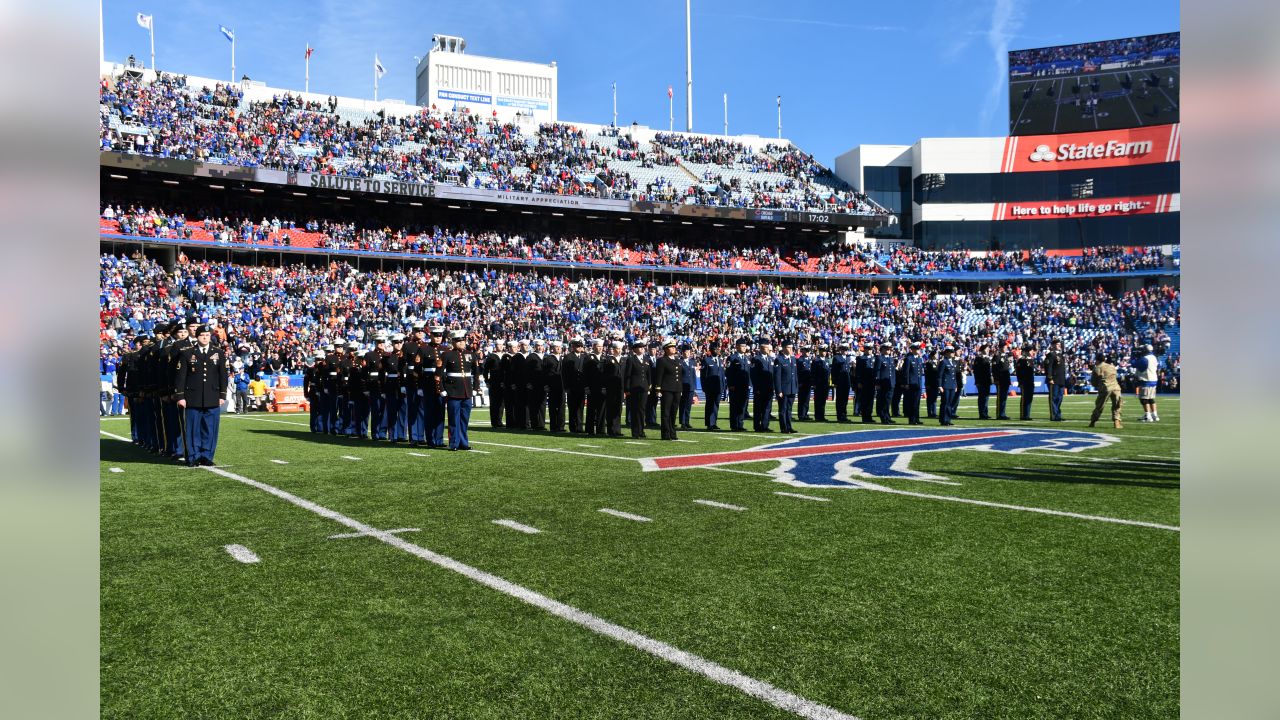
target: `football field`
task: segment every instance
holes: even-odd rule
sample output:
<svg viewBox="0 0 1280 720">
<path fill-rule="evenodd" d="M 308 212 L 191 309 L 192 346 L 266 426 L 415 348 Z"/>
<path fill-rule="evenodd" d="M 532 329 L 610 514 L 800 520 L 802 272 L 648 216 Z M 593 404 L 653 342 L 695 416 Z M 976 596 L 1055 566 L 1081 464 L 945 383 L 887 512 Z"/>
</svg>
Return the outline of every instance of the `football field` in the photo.
<svg viewBox="0 0 1280 720">
<path fill-rule="evenodd" d="M 1011 82 L 1009 87 L 1010 109 L 1010 133 L 1016 135 L 1065 133 L 1175 123 L 1179 121 L 1180 70 L 1177 66 L 1154 69 L 1137 69 L 1099 72 L 1080 75 L 1041 77 Z M 1092 107 L 1082 101 L 1095 96 L 1099 101 Z M 1094 81 L 1098 87 L 1096 95 L 1091 95 L 1090 88 Z M 1159 84 L 1153 84 L 1147 79 L 1152 76 L 1158 78 Z"/>
<path fill-rule="evenodd" d="M 1086 427 L 1093 397 L 1067 397 L 1064 423 L 1049 423 L 1042 395 L 1030 423 L 977 421 L 974 398 L 964 399 L 954 428 L 796 423 L 801 436 L 728 432 L 727 405 L 721 405 L 721 432 L 681 431 L 681 442 L 644 441 L 489 429 L 485 407 L 473 413 L 472 452 L 449 452 L 310 434 L 306 415 L 225 416 L 214 468 L 183 468 L 130 445 L 128 419 L 101 421 L 101 701 L 105 718 L 914 718 L 1177 717 L 1179 709 L 1179 399 L 1160 398 L 1160 424 L 1141 424 L 1137 398 L 1125 396 L 1126 427 Z"/>
</svg>

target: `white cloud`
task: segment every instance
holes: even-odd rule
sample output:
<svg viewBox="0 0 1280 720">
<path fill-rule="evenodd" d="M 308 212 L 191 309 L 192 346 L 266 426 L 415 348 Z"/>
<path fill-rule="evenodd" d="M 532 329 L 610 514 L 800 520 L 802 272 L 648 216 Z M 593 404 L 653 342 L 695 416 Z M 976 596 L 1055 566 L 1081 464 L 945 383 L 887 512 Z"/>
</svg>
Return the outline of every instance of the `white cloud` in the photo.
<svg viewBox="0 0 1280 720">
<path fill-rule="evenodd" d="M 1000 102 L 1002 90 L 1007 86 L 1007 57 L 1010 41 L 1020 29 L 1023 19 L 1023 12 L 1017 0 L 994 0 L 986 35 L 987 42 L 992 54 L 994 64 L 992 82 L 980 113 L 979 122 L 984 132 L 992 129 L 992 123 L 997 114 L 1005 109 Z M 1000 134 L 1007 132 L 1006 128 L 1001 130 Z"/>
</svg>

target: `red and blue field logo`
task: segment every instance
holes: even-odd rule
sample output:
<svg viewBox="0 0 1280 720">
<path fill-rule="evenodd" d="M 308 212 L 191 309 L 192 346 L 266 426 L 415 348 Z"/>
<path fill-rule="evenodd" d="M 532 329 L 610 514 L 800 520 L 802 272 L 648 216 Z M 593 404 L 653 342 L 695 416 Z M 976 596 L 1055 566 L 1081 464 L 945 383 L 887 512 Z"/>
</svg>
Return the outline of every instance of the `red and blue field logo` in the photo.
<svg viewBox="0 0 1280 720">
<path fill-rule="evenodd" d="M 1031 451 L 1078 452 L 1105 447 L 1118 441 L 1116 437 L 1081 431 L 1015 428 L 993 428 L 951 429 L 888 428 L 802 437 L 745 450 L 639 459 L 644 471 L 659 471 L 778 461 L 778 467 L 768 472 L 779 482 L 800 487 L 850 488 L 871 487 L 862 479 L 936 479 L 936 476 L 910 469 L 911 458 L 917 453 L 962 450 L 996 452 L 1014 454 Z"/>
</svg>

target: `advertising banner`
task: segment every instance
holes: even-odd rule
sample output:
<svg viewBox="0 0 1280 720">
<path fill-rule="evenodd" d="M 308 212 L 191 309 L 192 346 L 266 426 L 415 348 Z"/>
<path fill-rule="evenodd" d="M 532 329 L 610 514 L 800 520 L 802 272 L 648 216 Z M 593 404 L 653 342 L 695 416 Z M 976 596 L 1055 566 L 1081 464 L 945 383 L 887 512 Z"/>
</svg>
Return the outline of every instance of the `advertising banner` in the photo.
<svg viewBox="0 0 1280 720">
<path fill-rule="evenodd" d="M 1037 135 L 1005 138 L 1001 172 L 1051 171 L 1116 167 L 1180 161 L 1180 124 L 1127 129 L 1051 135 Z"/>
<path fill-rule="evenodd" d="M 1101 217 L 1148 214 L 1164 212 L 1174 212 L 1178 210 L 1177 194 L 1154 195 L 1066 200 L 996 203 L 992 215 L 992 220 L 1062 219 L 1076 217 Z"/>
</svg>

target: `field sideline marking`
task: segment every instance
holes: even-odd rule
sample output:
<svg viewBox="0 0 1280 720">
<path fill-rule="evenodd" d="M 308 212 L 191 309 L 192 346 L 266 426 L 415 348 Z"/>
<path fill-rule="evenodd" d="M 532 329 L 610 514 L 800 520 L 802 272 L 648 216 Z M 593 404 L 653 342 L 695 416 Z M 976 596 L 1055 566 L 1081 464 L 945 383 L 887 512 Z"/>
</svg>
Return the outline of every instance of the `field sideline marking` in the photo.
<svg viewBox="0 0 1280 720">
<path fill-rule="evenodd" d="M 120 441 L 132 443 L 132 439 L 120 435 L 108 432 L 104 430 L 100 430 L 100 434 Z"/>
<path fill-rule="evenodd" d="M 509 519 L 497 519 L 490 521 L 494 524 L 505 527 L 527 534 L 538 534 L 542 532 L 541 530 Z"/>
<path fill-rule="evenodd" d="M 327 539 L 344 539 L 371 536 L 371 533 L 358 532 L 353 533 L 346 533 L 331 535 Z M 420 532 L 421 528 L 399 528 L 381 531 L 390 534 L 396 534 L 410 532 Z"/>
<path fill-rule="evenodd" d="M 281 465 L 285 465 L 288 464 L 288 461 L 276 459 L 272 459 L 271 462 L 277 464 Z"/>
<path fill-rule="evenodd" d="M 252 551 L 243 545 L 237 544 L 224 545 L 224 550 L 233 558 L 239 562 L 249 564 L 260 562 L 260 558 Z"/>
<path fill-rule="evenodd" d="M 109 470 L 112 473 L 123 473 L 124 471 L 122 468 L 118 467 L 110 467 Z"/>
<path fill-rule="evenodd" d="M 348 455 L 344 455 L 340 458 L 345 459 L 351 461 L 357 461 L 361 460 L 361 458 L 354 456 Z"/>
<path fill-rule="evenodd" d="M 443 555 L 439 554 L 270 485 L 216 468 L 205 467 L 208 471 L 266 492 L 294 505 L 374 537 L 384 543 L 570 622 L 640 650 L 721 684 L 738 690 L 778 708 L 811 720 L 858 720 L 858 718 L 792 693 L 619 625 Z"/>
<path fill-rule="evenodd" d="M 651 518 L 609 508 L 600 508 L 599 512 L 613 516 L 638 522 L 652 522 Z"/>
<path fill-rule="evenodd" d="M 866 489 L 898 495 L 971 504 L 980 506 L 1015 510 L 1064 517 L 1159 529 L 1176 532 L 1180 532 L 1180 527 L 1162 524 L 1158 523 L 1092 515 L 1040 508 L 949 496 L 934 495 L 868 484 Z"/>
</svg>

